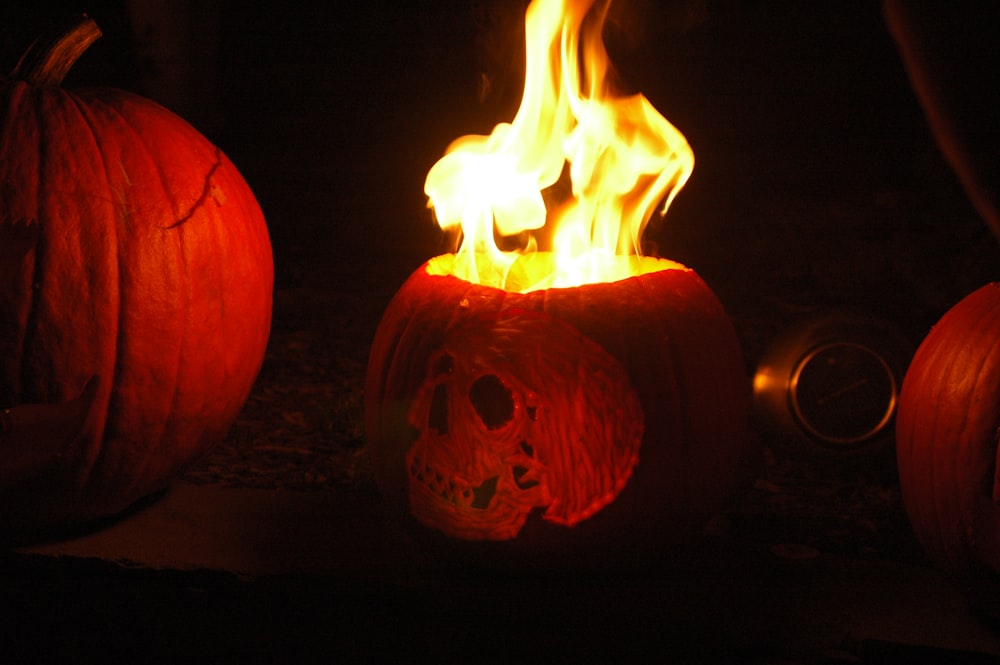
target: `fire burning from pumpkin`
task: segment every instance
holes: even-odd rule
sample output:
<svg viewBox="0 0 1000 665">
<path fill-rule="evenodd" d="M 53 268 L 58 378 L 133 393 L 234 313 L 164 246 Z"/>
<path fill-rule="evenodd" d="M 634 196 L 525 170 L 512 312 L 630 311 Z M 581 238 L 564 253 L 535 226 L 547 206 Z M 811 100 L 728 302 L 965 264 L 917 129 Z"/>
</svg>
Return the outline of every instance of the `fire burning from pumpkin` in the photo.
<svg viewBox="0 0 1000 665">
<path fill-rule="evenodd" d="M 611 66 L 602 37 L 610 0 L 553 0 L 533 0 L 526 13 L 526 73 L 521 105 L 512 122 L 498 124 L 489 136 L 469 135 L 456 139 L 427 175 L 425 189 L 439 225 L 445 230 L 460 230 L 460 246 L 454 256 L 440 257 L 432 268 L 472 282 L 517 292 L 616 281 L 640 272 L 640 240 L 645 227 L 658 207 L 664 213 L 693 170 L 694 156 L 684 136 L 640 94 L 618 96 L 610 83 Z M 552 231 L 550 246 L 543 246 L 537 233 L 543 227 Z"/>
<path fill-rule="evenodd" d="M 670 260 L 640 256 L 640 235 L 659 206 L 664 212 L 692 172 L 693 157 L 685 138 L 641 95 L 619 96 L 609 82 L 611 71 L 602 36 L 610 0 L 532 0 L 526 16 L 527 66 L 522 103 L 512 122 L 499 124 L 489 136 L 460 137 L 428 174 L 425 189 L 440 224 L 461 238 L 459 250 L 430 259 L 407 279 L 387 307 L 372 344 L 365 384 L 366 431 L 376 479 L 389 502 L 430 529 L 455 540 L 504 541 L 510 545 L 495 552 L 502 567 L 524 563 L 605 565 L 616 553 L 628 552 L 629 562 L 656 558 L 658 547 L 699 531 L 735 487 L 744 449 L 748 394 L 740 343 L 720 302 L 695 272 Z"/>
</svg>

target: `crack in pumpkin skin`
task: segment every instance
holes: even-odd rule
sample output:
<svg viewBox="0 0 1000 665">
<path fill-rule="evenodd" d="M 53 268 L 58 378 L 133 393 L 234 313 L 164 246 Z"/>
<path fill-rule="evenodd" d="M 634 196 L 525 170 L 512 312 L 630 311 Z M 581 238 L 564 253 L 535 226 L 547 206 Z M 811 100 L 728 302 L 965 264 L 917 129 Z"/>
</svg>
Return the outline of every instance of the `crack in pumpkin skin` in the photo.
<svg viewBox="0 0 1000 665">
<path fill-rule="evenodd" d="M 221 149 L 215 146 L 215 154 L 216 160 L 209 170 L 205 178 L 205 183 L 202 193 L 192 205 L 190 209 L 172 224 L 163 228 L 172 229 L 179 227 L 193 218 L 199 208 L 205 204 L 210 197 L 214 199 L 218 205 L 224 205 L 225 201 L 225 194 L 213 183 L 213 177 L 221 166 L 223 162 Z"/>
</svg>

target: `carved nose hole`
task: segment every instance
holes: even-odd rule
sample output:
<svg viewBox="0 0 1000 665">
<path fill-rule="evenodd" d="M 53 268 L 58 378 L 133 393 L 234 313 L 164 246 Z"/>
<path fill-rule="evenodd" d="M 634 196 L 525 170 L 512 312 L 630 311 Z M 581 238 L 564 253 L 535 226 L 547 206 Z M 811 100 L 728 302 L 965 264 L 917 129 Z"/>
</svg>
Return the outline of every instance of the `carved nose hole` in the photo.
<svg viewBox="0 0 1000 665">
<path fill-rule="evenodd" d="M 433 361 L 431 368 L 431 374 L 434 377 L 450 374 L 454 371 L 454 358 L 445 352 Z"/>
<path fill-rule="evenodd" d="M 513 480 L 519 489 L 526 490 L 536 486 L 540 484 L 538 480 L 524 478 L 529 470 L 526 466 L 515 465 L 512 469 Z M 534 448 L 526 441 L 520 441 L 519 446 L 525 455 L 532 458 L 534 457 Z"/>
<path fill-rule="evenodd" d="M 514 466 L 512 472 L 514 481 L 517 487 L 522 490 L 526 490 L 539 485 L 539 481 L 534 479 L 525 479 L 525 475 L 528 473 L 529 469 L 521 466 Z"/>
<path fill-rule="evenodd" d="M 472 508 L 484 510 L 488 508 L 491 501 L 496 492 L 499 477 L 492 477 L 483 482 L 481 485 L 473 489 L 473 499 L 471 503 Z"/>
<path fill-rule="evenodd" d="M 428 424 L 430 428 L 436 430 L 438 434 L 443 435 L 448 434 L 448 396 L 446 386 L 439 383 L 435 387 L 432 397 L 429 411 Z"/>
<path fill-rule="evenodd" d="M 513 394 L 496 375 L 484 375 L 475 380 L 469 390 L 469 397 L 472 404 L 487 429 L 493 430 L 501 428 L 513 418 L 514 408 Z"/>
</svg>

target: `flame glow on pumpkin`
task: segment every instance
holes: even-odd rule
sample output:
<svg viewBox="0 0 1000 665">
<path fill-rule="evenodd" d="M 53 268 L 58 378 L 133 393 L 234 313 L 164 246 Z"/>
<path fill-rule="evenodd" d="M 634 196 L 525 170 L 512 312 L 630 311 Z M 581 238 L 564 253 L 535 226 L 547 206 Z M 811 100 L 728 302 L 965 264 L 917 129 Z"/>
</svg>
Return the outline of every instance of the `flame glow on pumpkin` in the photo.
<svg viewBox="0 0 1000 665">
<path fill-rule="evenodd" d="M 467 135 L 455 140 L 426 176 L 425 192 L 442 229 L 461 229 L 461 244 L 448 270 L 466 281 L 517 291 L 615 281 L 633 275 L 643 230 L 659 206 L 664 213 L 693 170 L 694 156 L 684 136 L 641 95 L 616 96 L 609 83 L 610 63 L 601 35 L 611 0 L 562 0 L 532 0 L 526 14 L 526 72 L 522 102 L 512 122 L 498 124 L 490 135 Z M 552 256 L 540 251 L 533 232 L 549 225 L 552 232 Z M 528 238 L 517 250 L 507 251 L 497 245 L 497 238 Z M 570 190 L 563 200 L 554 200 L 556 190 Z M 569 187 L 553 187 L 568 178 Z"/>
</svg>

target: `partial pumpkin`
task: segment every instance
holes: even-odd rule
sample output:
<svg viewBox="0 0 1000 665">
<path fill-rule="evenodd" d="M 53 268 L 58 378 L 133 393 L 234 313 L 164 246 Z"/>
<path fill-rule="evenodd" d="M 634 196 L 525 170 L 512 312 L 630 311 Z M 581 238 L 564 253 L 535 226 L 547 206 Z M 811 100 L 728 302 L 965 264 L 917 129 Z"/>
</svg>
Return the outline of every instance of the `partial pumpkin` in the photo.
<svg viewBox="0 0 1000 665">
<path fill-rule="evenodd" d="M 936 564 L 959 576 L 1000 573 L 1000 477 L 998 459 L 1000 432 L 1000 283 L 990 283 L 967 296 L 946 313 L 921 343 L 904 378 L 898 409 L 896 427 L 897 461 L 905 508 L 916 535 Z"/>
<path fill-rule="evenodd" d="M 34 46 L 0 89 L 0 452 L 0 526 L 34 526 L 101 518 L 121 511 L 141 497 L 161 489 L 224 437 L 248 396 L 261 365 L 270 329 L 273 277 L 271 248 L 264 217 L 249 187 L 227 157 L 185 121 L 148 99 L 114 89 L 63 90 L 58 86 L 69 67 L 101 32 L 86 18 L 57 39 Z"/>
<path fill-rule="evenodd" d="M 422 266 L 404 283 L 384 313 L 370 352 L 365 397 L 367 435 L 377 481 L 391 506 L 445 547 L 492 567 L 628 567 L 650 563 L 665 545 L 690 539 L 732 496 L 744 461 L 749 389 L 739 341 L 719 301 L 695 272 L 667 260 L 641 259 L 641 274 L 616 282 L 516 293 L 470 283 L 449 274 L 453 255 L 443 255 Z"/>
</svg>

